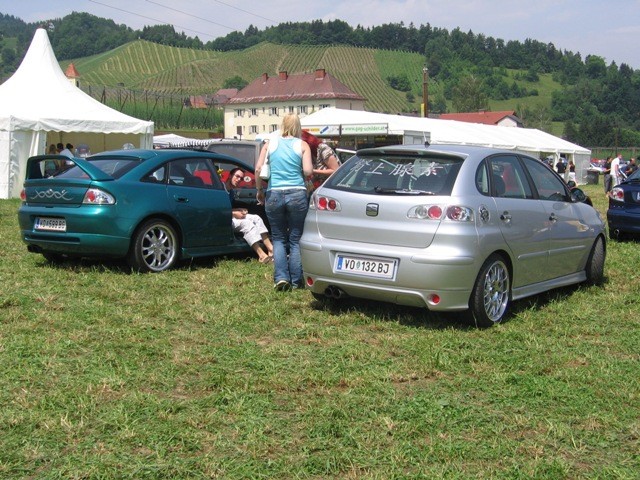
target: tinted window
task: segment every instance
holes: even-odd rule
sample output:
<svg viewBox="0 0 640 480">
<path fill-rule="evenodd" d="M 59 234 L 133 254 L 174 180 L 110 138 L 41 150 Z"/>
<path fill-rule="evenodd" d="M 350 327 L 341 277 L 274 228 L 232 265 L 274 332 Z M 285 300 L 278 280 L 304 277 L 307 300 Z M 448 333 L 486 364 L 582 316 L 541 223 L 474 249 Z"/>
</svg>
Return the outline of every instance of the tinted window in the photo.
<svg viewBox="0 0 640 480">
<path fill-rule="evenodd" d="M 491 170 L 492 195 L 501 198 L 508 198 L 533 199 L 534 195 L 523 167 L 517 156 L 513 155 L 499 155 L 490 158 Z"/>
<path fill-rule="evenodd" d="M 259 153 L 259 144 L 220 144 L 214 143 L 209 145 L 208 150 L 233 157 L 243 161 L 248 165 L 254 167 Z"/>
<path fill-rule="evenodd" d="M 567 193 L 566 185 L 562 179 L 560 178 L 545 165 L 541 162 L 536 160 L 525 158 L 525 164 L 531 176 L 540 199 L 554 201 L 570 201 L 569 197 Z"/>
<path fill-rule="evenodd" d="M 173 161 L 168 164 L 169 178 L 169 184 L 174 185 L 207 188 L 222 188 L 222 186 L 216 172 L 214 172 L 210 159 L 194 158 L 192 159 L 182 159 Z"/>
<path fill-rule="evenodd" d="M 89 163 L 116 179 L 119 178 L 140 163 L 139 159 L 125 158 L 112 158 L 110 159 L 103 159 L 93 160 Z M 60 178 L 86 178 L 86 173 L 77 166 L 73 166 L 58 175 Z"/>
<path fill-rule="evenodd" d="M 363 157 L 353 156 L 323 185 L 330 188 L 368 193 L 389 194 L 400 194 L 409 193 L 431 195 L 450 195 L 454 183 L 463 160 L 458 159 L 395 154 Z"/>
</svg>

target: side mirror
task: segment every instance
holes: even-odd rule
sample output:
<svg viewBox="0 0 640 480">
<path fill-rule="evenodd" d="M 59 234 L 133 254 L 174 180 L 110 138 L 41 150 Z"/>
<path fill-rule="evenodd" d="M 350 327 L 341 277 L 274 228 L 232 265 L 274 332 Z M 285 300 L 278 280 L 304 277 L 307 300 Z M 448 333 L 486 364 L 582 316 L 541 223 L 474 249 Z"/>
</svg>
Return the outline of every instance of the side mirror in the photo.
<svg viewBox="0 0 640 480">
<path fill-rule="evenodd" d="M 575 181 L 571 180 L 570 179 L 567 183 L 567 184 L 570 189 L 574 189 L 577 185 Z"/>
<path fill-rule="evenodd" d="M 572 202 L 577 203 L 582 203 L 586 202 L 587 198 L 588 198 L 586 194 L 580 189 L 579 188 L 575 188 L 571 190 L 571 198 Z"/>
</svg>

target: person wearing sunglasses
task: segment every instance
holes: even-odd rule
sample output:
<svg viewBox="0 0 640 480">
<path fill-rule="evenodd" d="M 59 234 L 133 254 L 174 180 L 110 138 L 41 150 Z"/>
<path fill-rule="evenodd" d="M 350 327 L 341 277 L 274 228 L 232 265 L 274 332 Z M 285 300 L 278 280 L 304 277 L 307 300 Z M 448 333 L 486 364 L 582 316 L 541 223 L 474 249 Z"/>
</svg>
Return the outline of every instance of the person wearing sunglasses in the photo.
<svg viewBox="0 0 640 480">
<path fill-rule="evenodd" d="M 254 251 L 258 256 L 258 260 L 262 263 L 269 263 L 273 261 L 273 246 L 270 239 L 268 231 L 260 215 L 250 214 L 246 208 L 232 208 L 232 223 L 234 231 L 241 234 L 246 242 L 251 246 Z M 237 188 L 244 177 L 244 172 L 239 168 L 234 168 L 229 173 L 225 186 L 231 197 L 233 203 L 233 197 L 232 190 Z"/>
</svg>

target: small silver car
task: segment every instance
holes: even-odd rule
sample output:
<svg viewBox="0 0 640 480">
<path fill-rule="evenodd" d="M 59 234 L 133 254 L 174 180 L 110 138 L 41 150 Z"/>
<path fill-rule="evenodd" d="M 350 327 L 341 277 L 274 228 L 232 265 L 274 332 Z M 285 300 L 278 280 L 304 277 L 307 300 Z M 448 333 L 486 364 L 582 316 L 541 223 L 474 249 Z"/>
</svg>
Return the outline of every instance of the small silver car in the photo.
<svg viewBox="0 0 640 480">
<path fill-rule="evenodd" d="M 422 307 L 435 311 L 463 312 L 483 328 L 499 322 L 506 316 L 510 302 L 555 288 L 582 282 L 597 284 L 603 281 L 606 250 L 605 223 L 597 211 L 583 202 L 586 197 L 580 189 L 570 190 L 560 176 L 539 160 L 513 151 L 468 146 L 440 145 L 404 145 L 360 150 L 313 193 L 300 244 L 306 286 L 317 299 L 337 299 L 348 296 Z"/>
</svg>

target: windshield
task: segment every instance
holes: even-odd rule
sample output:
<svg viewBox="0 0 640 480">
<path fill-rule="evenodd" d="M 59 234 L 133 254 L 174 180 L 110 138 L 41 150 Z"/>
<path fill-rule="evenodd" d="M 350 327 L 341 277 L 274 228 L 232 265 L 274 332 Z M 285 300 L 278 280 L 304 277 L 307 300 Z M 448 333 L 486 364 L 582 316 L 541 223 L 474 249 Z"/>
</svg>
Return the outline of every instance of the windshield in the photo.
<svg viewBox="0 0 640 480">
<path fill-rule="evenodd" d="M 377 156 L 354 156 L 343 165 L 324 185 L 326 187 L 357 192 L 379 194 L 432 195 L 450 195 L 462 162 L 459 158 L 396 154 L 389 155 L 382 154 Z"/>
<path fill-rule="evenodd" d="M 250 166 L 254 167 L 260 151 L 260 147 L 259 143 L 251 144 L 220 143 L 219 143 L 213 143 L 209 145 L 208 150 L 213 152 L 230 156 L 241 160 Z"/>
<path fill-rule="evenodd" d="M 627 177 L 627 180 L 640 180 L 640 169 L 638 169 L 633 172 Z"/>
</svg>

